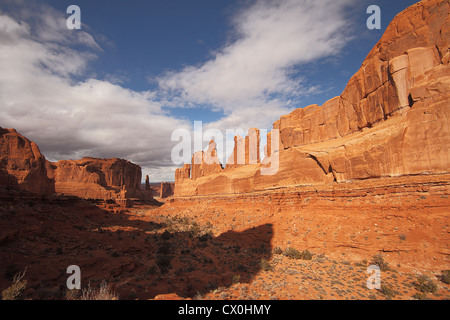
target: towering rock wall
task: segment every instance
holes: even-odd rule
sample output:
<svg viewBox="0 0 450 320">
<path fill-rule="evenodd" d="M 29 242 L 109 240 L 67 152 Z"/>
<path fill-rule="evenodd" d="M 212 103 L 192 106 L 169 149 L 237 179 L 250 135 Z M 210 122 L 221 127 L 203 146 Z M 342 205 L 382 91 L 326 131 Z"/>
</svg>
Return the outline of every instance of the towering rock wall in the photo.
<svg viewBox="0 0 450 320">
<path fill-rule="evenodd" d="M 53 163 L 47 161 L 40 151 L 37 145 L 12 129 L 6 129 L 0 128 L 0 187 L 11 188 L 28 191 L 39 195 L 60 194 L 76 196 L 83 198 L 102 199 L 120 199 L 135 198 L 143 200 L 152 200 L 151 190 L 147 191 L 141 188 L 141 167 L 126 160 L 114 158 L 110 159 L 84 158 L 80 160 L 63 160 Z"/>
<path fill-rule="evenodd" d="M 35 143 L 29 140 L 12 129 L 6 129 L 0 128 L 0 187 L 6 187 L 28 191 L 40 195 L 46 195 L 54 193 L 54 182 L 47 176 L 46 160 Z"/>
<path fill-rule="evenodd" d="M 151 190 L 149 179 L 149 177 L 150 176 L 146 175 L 145 188 L 146 191 Z"/>
<path fill-rule="evenodd" d="M 245 138 L 238 136 L 234 136 L 234 148 L 230 156 L 227 161 L 225 169 L 227 170 L 241 167 L 244 165 L 255 164 L 260 163 L 260 130 L 256 128 L 252 128 L 248 130 L 248 133 Z"/>
<path fill-rule="evenodd" d="M 199 176 L 176 179 L 175 196 L 202 194 L 241 193 L 283 186 L 324 184 L 361 179 L 423 174 L 438 174 L 450 172 L 450 131 L 449 127 L 450 79 L 450 24 L 448 0 L 429 0 L 420 2 L 406 9 L 395 17 L 380 40 L 367 56 L 358 72 L 352 77 L 341 95 L 326 102 L 323 106 L 313 105 L 298 109 L 276 121 L 272 128 L 279 130 L 279 168 L 275 175 L 261 175 L 260 169 L 267 166 L 257 161 L 252 164 L 248 161 L 248 142 L 246 146 L 245 165 L 236 165 L 237 149 L 245 143 L 242 138 L 235 138 L 235 149 L 232 156 L 233 163 L 222 172 Z M 270 156 L 273 152 L 269 144 L 265 149 Z M 267 140 L 272 141 L 272 131 Z"/>
<path fill-rule="evenodd" d="M 72 195 L 84 198 L 107 199 L 132 198 L 147 199 L 151 199 L 151 191 L 146 191 L 141 188 L 141 167 L 126 160 L 116 158 L 108 159 L 84 158 L 79 160 L 62 160 L 55 163 L 51 164 L 55 181 L 55 189 L 58 194 Z"/>
<path fill-rule="evenodd" d="M 161 182 L 160 193 L 160 198 L 163 199 L 172 196 L 174 193 L 174 183 L 172 182 Z"/>
</svg>

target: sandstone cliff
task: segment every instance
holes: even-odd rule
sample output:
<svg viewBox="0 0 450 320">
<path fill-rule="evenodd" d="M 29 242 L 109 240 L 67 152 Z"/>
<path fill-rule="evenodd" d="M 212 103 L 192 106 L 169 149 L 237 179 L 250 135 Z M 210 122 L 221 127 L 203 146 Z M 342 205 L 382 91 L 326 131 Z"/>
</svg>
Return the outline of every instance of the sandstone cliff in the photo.
<svg viewBox="0 0 450 320">
<path fill-rule="evenodd" d="M 147 191 L 141 188 L 141 167 L 126 160 L 114 158 L 108 159 L 84 158 L 80 160 L 63 160 L 53 163 L 47 161 L 40 151 L 37 145 L 12 129 L 6 129 L 0 128 L 0 187 L 9 188 L 28 191 L 39 195 L 60 194 L 96 199 L 127 199 L 134 198 L 142 200 L 153 200 L 151 190 Z"/>
<path fill-rule="evenodd" d="M 170 182 L 161 182 L 160 193 L 160 197 L 161 199 L 169 197 L 173 195 L 174 193 L 174 183 Z"/>
<path fill-rule="evenodd" d="M 449 2 L 445 0 L 429 0 L 420 2 L 406 9 L 395 17 L 380 40 L 367 56 L 358 72 L 351 78 L 342 94 L 326 102 L 323 106 L 313 105 L 298 109 L 276 121 L 272 128 L 279 130 L 279 165 L 277 173 L 272 175 L 261 175 L 260 169 L 268 166 L 258 161 L 249 162 L 248 136 L 245 141 L 240 137 L 235 139 L 235 151 L 245 145 L 245 165 L 227 165 L 226 170 L 200 174 L 195 166 L 186 165 L 175 173 L 176 183 L 175 196 L 230 193 L 243 193 L 283 186 L 328 184 L 363 179 L 423 174 L 440 174 L 450 172 L 450 133 L 449 129 L 450 73 L 450 33 Z M 266 149 L 269 155 L 277 152 L 268 145 Z M 238 157 L 234 151 L 232 156 L 234 161 Z M 273 132 L 268 134 L 269 142 Z"/>
<path fill-rule="evenodd" d="M 63 160 L 50 164 L 55 181 L 55 187 L 56 193 L 60 194 L 77 196 L 82 198 L 105 199 L 115 199 L 136 198 L 146 200 L 152 199 L 151 191 L 146 191 L 141 188 L 141 167 L 126 160 L 115 158 L 110 159 L 84 158 L 79 160 Z"/>
<path fill-rule="evenodd" d="M 6 129 L 0 128 L 0 187 L 7 187 L 30 192 L 40 195 L 45 195 L 54 193 L 54 182 L 47 177 L 46 160 L 41 153 L 37 145 L 18 133 L 13 129 Z"/>
</svg>

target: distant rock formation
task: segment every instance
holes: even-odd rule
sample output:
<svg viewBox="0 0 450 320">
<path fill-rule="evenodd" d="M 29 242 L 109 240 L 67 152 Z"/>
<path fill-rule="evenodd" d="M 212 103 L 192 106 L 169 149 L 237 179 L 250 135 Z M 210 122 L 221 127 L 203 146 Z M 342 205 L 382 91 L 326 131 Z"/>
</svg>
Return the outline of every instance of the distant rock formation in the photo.
<svg viewBox="0 0 450 320">
<path fill-rule="evenodd" d="M 161 199 L 169 197 L 173 195 L 174 193 L 174 183 L 172 182 L 161 182 L 160 193 L 160 197 Z"/>
<path fill-rule="evenodd" d="M 28 191 L 40 195 L 47 195 L 55 192 L 54 183 L 47 175 L 46 159 L 41 153 L 37 145 L 20 134 L 14 129 L 6 129 L 0 128 L 0 187 L 10 188 Z"/>
<path fill-rule="evenodd" d="M 37 145 L 12 129 L 6 129 L 0 128 L 0 187 L 24 190 L 39 195 L 61 194 L 94 199 L 114 200 L 123 199 L 132 199 L 149 200 L 153 199 L 151 190 L 142 190 L 141 185 L 141 167 L 126 160 L 116 158 L 110 159 L 84 158 L 80 160 L 63 160 L 53 163 L 47 161 L 40 151 Z"/>
<path fill-rule="evenodd" d="M 152 199 L 151 191 L 146 191 L 141 188 L 141 167 L 126 160 L 115 158 L 110 159 L 84 158 L 79 160 L 63 160 L 50 164 L 54 175 L 56 193 L 60 194 L 77 196 L 82 198 L 105 199 L 116 199 L 135 198 L 144 200 L 148 200 Z"/>
<path fill-rule="evenodd" d="M 261 175 L 260 169 L 265 167 L 264 161 L 250 161 L 249 138 L 236 137 L 234 150 L 224 170 L 205 171 L 200 164 L 186 165 L 175 173 L 175 196 L 250 192 L 283 186 L 324 184 L 371 178 L 426 174 L 440 174 L 450 172 L 450 128 L 449 124 L 450 78 L 450 24 L 448 0 L 427 0 L 413 5 L 397 15 L 387 28 L 381 39 L 369 53 L 360 68 L 350 80 L 341 95 L 325 102 L 323 106 L 313 105 L 298 109 L 274 122 L 273 128 L 279 130 L 279 168 L 275 175 Z M 269 155 L 274 152 L 268 144 L 265 150 Z M 245 165 L 239 165 L 239 157 L 244 157 Z M 273 132 L 269 132 L 267 140 L 271 141 Z M 195 154 L 193 158 L 201 158 L 201 152 Z M 245 152 L 240 151 L 245 145 Z"/>
<path fill-rule="evenodd" d="M 149 179 L 149 177 L 150 176 L 146 175 L 145 188 L 146 191 L 151 190 Z"/>
</svg>

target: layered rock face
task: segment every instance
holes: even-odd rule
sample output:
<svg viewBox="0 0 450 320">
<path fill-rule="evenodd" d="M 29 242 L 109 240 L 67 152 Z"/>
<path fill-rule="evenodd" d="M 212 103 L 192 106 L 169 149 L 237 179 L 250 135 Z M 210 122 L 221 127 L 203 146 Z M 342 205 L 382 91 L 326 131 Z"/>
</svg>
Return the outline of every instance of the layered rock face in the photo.
<svg viewBox="0 0 450 320">
<path fill-rule="evenodd" d="M 343 259 L 358 262 L 364 259 L 370 261 L 373 255 L 381 253 L 392 266 L 413 266 L 415 274 L 421 268 L 433 270 L 448 269 L 449 245 L 449 214 L 450 174 L 425 176 L 421 175 L 360 180 L 349 183 L 338 183 L 309 186 L 287 187 L 244 194 L 226 194 L 195 197 L 176 197 L 158 209 L 154 214 L 167 217 L 173 216 L 195 218 L 199 225 L 208 223 L 214 226 L 215 233 L 219 234 L 228 230 L 240 231 L 267 224 L 273 225 L 272 248 L 279 247 L 283 249 L 289 247 L 324 255 L 338 260 Z"/>
<path fill-rule="evenodd" d="M 276 121 L 273 126 L 279 133 L 278 153 L 269 144 L 265 149 L 268 155 L 276 154 L 279 161 L 275 175 L 262 175 L 260 170 L 268 165 L 263 161 L 249 161 L 250 146 L 241 136 L 235 139 L 235 151 L 245 145 L 245 165 L 235 165 L 239 153 L 233 152 L 233 165 L 227 165 L 226 170 L 202 175 L 194 174 L 189 177 L 186 166 L 176 173 L 175 196 L 185 196 L 203 194 L 242 193 L 268 189 L 275 187 L 297 185 L 316 185 L 373 178 L 423 174 L 441 174 L 450 172 L 450 131 L 449 127 L 450 75 L 450 33 L 449 2 L 442 0 L 431 0 L 420 2 L 408 8 L 396 16 L 381 39 L 367 56 L 358 72 L 352 77 L 342 94 L 326 102 L 323 106 L 313 105 L 298 109 Z M 268 134 L 268 142 L 272 139 L 273 131 Z"/>
<path fill-rule="evenodd" d="M 170 182 L 161 182 L 160 193 L 160 197 L 161 199 L 169 197 L 173 195 L 174 193 L 174 183 Z"/>
<path fill-rule="evenodd" d="M 41 153 L 37 145 L 18 133 L 13 129 L 6 129 L 0 128 L 0 186 L 23 190 L 40 195 L 47 195 L 55 192 L 54 183 L 47 175 L 46 163 L 46 159 Z"/>
<path fill-rule="evenodd" d="M 126 160 L 116 158 L 108 159 L 84 158 L 79 160 L 62 160 L 51 164 L 51 171 L 54 177 L 56 193 L 60 194 L 77 196 L 82 198 L 105 199 L 123 199 L 127 198 L 152 199 L 151 192 L 141 189 L 141 167 Z"/>
</svg>

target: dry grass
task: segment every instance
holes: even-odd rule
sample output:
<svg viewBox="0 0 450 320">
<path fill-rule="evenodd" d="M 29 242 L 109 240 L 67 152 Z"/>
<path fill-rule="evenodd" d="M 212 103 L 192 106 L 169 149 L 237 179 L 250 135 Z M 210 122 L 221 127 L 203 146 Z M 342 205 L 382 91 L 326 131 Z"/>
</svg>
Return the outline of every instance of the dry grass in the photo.
<svg viewBox="0 0 450 320">
<path fill-rule="evenodd" d="M 23 280 L 24 277 L 26 273 L 26 267 L 25 270 L 16 274 L 13 279 L 13 283 L 6 289 L 2 291 L 2 300 L 14 300 L 19 299 L 21 295 L 27 284 L 27 280 Z"/>
<path fill-rule="evenodd" d="M 98 290 L 93 288 L 92 288 L 89 283 L 87 289 L 83 289 L 83 291 L 80 299 L 83 300 L 118 300 L 119 296 L 114 292 L 110 289 L 106 281 L 102 281 L 102 282 Z"/>
</svg>

